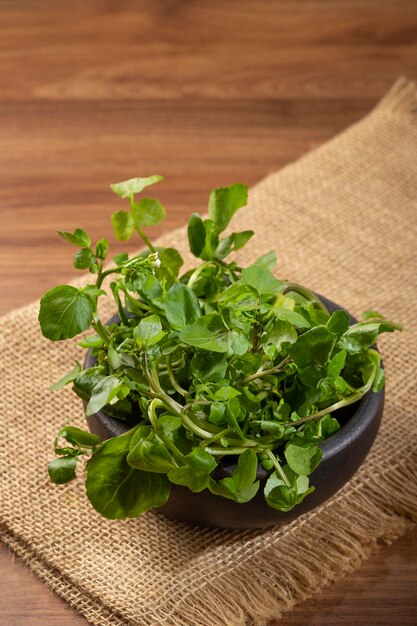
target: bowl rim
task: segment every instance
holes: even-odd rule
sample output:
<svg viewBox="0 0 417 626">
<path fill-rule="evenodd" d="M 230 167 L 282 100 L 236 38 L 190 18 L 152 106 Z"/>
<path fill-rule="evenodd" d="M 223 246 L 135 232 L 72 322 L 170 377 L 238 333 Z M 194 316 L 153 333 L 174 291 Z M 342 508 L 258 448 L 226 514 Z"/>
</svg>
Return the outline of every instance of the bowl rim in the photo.
<svg viewBox="0 0 417 626">
<path fill-rule="evenodd" d="M 319 444 L 323 454 L 323 460 L 328 460 L 336 456 L 346 446 L 347 442 L 360 436 L 369 426 L 384 399 L 384 389 L 374 393 L 371 388 L 358 402 L 351 406 L 356 408 L 353 413 L 340 429 Z M 89 417 L 95 417 L 102 427 L 114 437 L 122 434 L 131 428 L 131 423 L 111 417 L 102 409 Z M 343 310 L 349 315 L 350 323 L 356 323 L 357 319 L 346 309 L 324 296 L 316 294 L 319 299 L 326 305 L 330 312 L 337 310 Z M 95 364 L 96 360 L 91 348 L 86 353 L 82 369 L 87 369 Z M 117 313 L 106 321 L 106 326 L 121 320 Z M 226 463 L 227 455 L 223 460 L 225 466 L 237 464 L 230 459 L 230 463 Z"/>
</svg>

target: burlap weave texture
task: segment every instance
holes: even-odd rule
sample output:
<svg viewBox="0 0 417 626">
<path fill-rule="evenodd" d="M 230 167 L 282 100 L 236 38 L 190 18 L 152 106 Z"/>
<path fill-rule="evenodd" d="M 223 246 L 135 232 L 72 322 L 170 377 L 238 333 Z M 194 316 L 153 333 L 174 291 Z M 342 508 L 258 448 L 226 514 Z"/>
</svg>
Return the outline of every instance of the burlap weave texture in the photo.
<svg viewBox="0 0 417 626">
<path fill-rule="evenodd" d="M 60 488 L 50 484 L 46 471 L 54 435 L 64 420 L 73 417 L 75 425 L 85 425 L 81 404 L 69 389 L 53 394 L 47 390 L 82 354 L 75 341 L 52 345 L 41 337 L 37 321 L 38 303 L 15 311 L 0 320 L 1 379 L 0 464 L 0 514 L 2 538 L 44 581 L 92 623 L 101 626 L 216 626 L 261 625 L 359 564 L 381 541 L 392 541 L 417 521 L 416 405 L 415 356 L 417 347 L 416 248 L 417 222 L 417 92 L 414 84 L 401 79 L 371 114 L 333 140 L 278 173 L 270 175 L 251 190 L 249 206 L 238 213 L 232 225 L 238 230 L 254 229 L 256 235 L 239 258 L 246 263 L 273 248 L 278 252 L 278 275 L 308 285 L 356 314 L 371 307 L 404 324 L 407 330 L 400 335 L 384 337 L 380 342 L 387 373 L 387 400 L 382 429 L 364 465 L 346 487 L 324 505 L 290 524 L 265 531 L 217 531 L 174 523 L 153 512 L 138 519 L 120 522 L 101 519 L 88 504 L 81 480 Z M 178 245 L 189 265 L 183 228 L 161 239 L 161 243 Z"/>
</svg>

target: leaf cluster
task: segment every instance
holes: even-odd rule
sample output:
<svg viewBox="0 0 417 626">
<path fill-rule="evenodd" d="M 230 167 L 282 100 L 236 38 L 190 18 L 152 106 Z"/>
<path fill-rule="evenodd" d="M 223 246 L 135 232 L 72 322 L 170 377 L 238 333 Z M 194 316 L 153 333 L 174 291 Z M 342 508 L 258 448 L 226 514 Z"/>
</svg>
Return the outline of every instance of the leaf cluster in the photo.
<svg viewBox="0 0 417 626">
<path fill-rule="evenodd" d="M 183 259 L 175 248 L 155 248 L 143 230 L 162 221 L 166 210 L 156 198 L 136 198 L 146 188 L 162 180 L 160 176 L 131 179 L 111 186 L 114 193 L 128 202 L 128 210 L 119 210 L 111 217 L 116 238 L 126 240 L 136 231 L 146 247 L 143 253 L 130 258 L 127 254 L 117 255 L 107 267 L 108 242 L 103 238 L 94 245 L 86 232 L 79 227 L 72 233 L 57 231 L 62 238 L 76 247 L 74 267 L 90 271 L 93 280 L 87 287 L 57 286 L 46 293 L 41 300 L 39 319 L 43 335 L 53 341 L 69 339 L 91 328 L 92 334 L 79 340 L 82 347 L 93 350 L 95 365 L 84 371 L 78 364 L 52 387 L 56 390 L 71 383 L 76 394 L 87 402 L 87 416 L 102 409 L 114 418 L 136 423 L 126 434 L 100 443 L 96 436 L 66 424 L 55 440 L 56 459 L 48 465 L 52 481 L 62 484 L 75 478 L 78 459 L 88 453 L 86 493 L 96 510 L 109 519 L 133 517 L 167 502 L 172 484 L 184 486 L 196 493 L 208 488 L 213 494 L 245 504 L 261 490 L 268 505 L 281 511 L 289 511 L 313 491 L 308 478 L 322 460 L 320 443 L 339 429 L 338 410 L 359 401 L 366 393 L 380 391 L 385 379 L 375 342 L 379 334 L 401 328 L 375 311 L 366 312 L 360 322 L 352 323 L 346 311 L 338 310 L 330 314 L 319 298 L 305 287 L 274 276 L 275 253 L 269 252 L 245 268 L 225 258 L 245 245 L 254 233 L 249 230 L 224 234 L 235 212 L 247 204 L 247 186 L 237 184 L 210 192 L 207 219 L 193 213 L 187 225 L 190 250 L 199 261 L 195 268 L 181 274 Z M 119 318 L 118 323 L 104 324 L 98 313 L 98 300 L 104 297 L 113 297 Z M 226 461 L 234 460 L 234 469 L 226 476 L 219 471 Z M 257 477 L 260 464 L 270 475 L 263 485 Z"/>
</svg>

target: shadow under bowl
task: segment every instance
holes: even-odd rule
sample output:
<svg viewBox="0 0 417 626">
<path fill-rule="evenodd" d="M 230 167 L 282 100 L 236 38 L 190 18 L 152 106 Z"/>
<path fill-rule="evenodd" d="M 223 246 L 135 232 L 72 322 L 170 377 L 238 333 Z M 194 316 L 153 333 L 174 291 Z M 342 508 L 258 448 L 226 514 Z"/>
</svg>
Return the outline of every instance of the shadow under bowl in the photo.
<svg viewBox="0 0 417 626">
<path fill-rule="evenodd" d="M 248 503 L 240 504 L 222 497 L 214 495 L 207 489 L 199 493 L 194 493 L 182 486 L 172 485 L 171 495 L 167 503 L 157 510 L 168 518 L 204 526 L 227 529 L 244 529 L 265 528 L 288 522 L 323 503 L 345 485 L 362 464 L 372 445 L 379 429 L 384 405 L 384 390 L 376 393 L 370 391 L 358 402 L 334 414 L 342 424 L 341 429 L 320 444 L 323 454 L 320 464 L 310 476 L 310 482 L 316 489 L 288 514 L 268 507 L 263 495 L 263 486 L 269 474 L 258 464 L 257 477 L 261 482 L 257 495 Z M 100 411 L 87 418 L 89 429 L 103 440 L 122 434 L 131 428 L 133 423 L 118 420 L 109 416 L 104 411 Z M 235 468 L 237 463 L 235 457 L 225 457 L 219 464 L 215 471 L 216 480 L 229 476 Z M 343 308 L 324 297 L 319 296 L 330 312 Z M 92 367 L 95 363 L 95 358 L 89 350 L 84 361 L 84 368 Z M 107 324 L 119 321 L 117 314 Z M 357 321 L 349 313 L 352 322 Z"/>
</svg>

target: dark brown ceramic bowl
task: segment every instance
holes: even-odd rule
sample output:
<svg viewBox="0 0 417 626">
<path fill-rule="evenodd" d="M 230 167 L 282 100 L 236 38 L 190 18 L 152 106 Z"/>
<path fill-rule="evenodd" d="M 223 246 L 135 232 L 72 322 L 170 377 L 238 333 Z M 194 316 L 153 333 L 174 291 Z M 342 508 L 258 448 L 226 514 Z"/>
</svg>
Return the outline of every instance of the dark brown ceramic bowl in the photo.
<svg viewBox="0 0 417 626">
<path fill-rule="evenodd" d="M 273 509 L 266 504 L 263 495 L 263 486 L 268 474 L 259 464 L 258 469 L 258 478 L 261 482 L 260 489 L 254 499 L 243 505 L 213 494 L 207 490 L 199 493 L 193 493 L 184 487 L 173 485 L 169 502 L 158 510 L 169 518 L 205 526 L 234 529 L 265 528 L 289 521 L 322 503 L 335 493 L 353 476 L 364 460 L 371 447 L 379 429 L 384 405 L 384 391 L 376 393 L 370 391 L 356 404 L 335 413 L 342 425 L 341 429 L 320 444 L 323 454 L 321 463 L 310 476 L 311 484 L 315 486 L 315 491 L 289 513 L 284 513 Z M 126 432 L 133 425 L 110 417 L 102 410 L 87 419 L 89 428 L 103 440 Z M 236 466 L 236 459 L 231 457 L 222 461 L 215 471 L 216 480 L 229 476 Z M 329 300 L 320 296 L 330 312 L 342 308 Z M 86 355 L 84 367 L 91 367 L 96 362 L 90 351 Z M 113 323 L 119 319 L 116 315 L 108 323 Z M 351 321 L 357 321 L 351 316 Z"/>
</svg>

